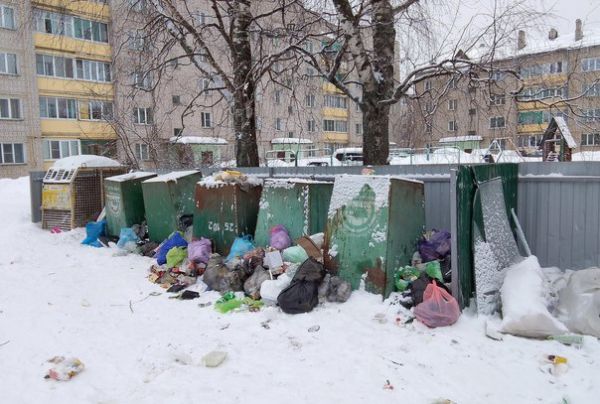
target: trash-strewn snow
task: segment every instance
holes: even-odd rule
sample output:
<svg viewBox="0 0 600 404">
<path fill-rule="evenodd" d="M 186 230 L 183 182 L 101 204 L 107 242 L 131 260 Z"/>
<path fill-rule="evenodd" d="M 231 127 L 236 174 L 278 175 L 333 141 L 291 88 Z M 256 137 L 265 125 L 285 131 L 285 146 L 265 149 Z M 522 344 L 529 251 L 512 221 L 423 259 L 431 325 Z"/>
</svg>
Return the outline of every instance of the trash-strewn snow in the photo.
<svg viewBox="0 0 600 404">
<path fill-rule="evenodd" d="M 199 299 L 187 301 L 169 299 L 163 289 L 145 279 L 151 259 L 136 256 L 114 257 L 114 249 L 97 249 L 80 245 L 84 235 L 83 229 L 53 235 L 30 222 L 28 178 L 16 180 L 0 180 L 0 246 L 0 371 L 1 402 L 9 404 L 154 403 L 396 403 L 429 404 L 444 398 L 460 404 L 551 403 L 595 403 L 600 393 L 600 386 L 597 382 L 600 345 L 597 340 L 586 338 L 581 351 L 554 341 L 529 340 L 508 335 L 500 342 L 484 337 L 484 320 L 465 313 L 452 327 L 429 329 L 417 322 L 405 325 L 396 325 L 397 307 L 382 303 L 378 296 L 355 291 L 346 304 L 325 303 L 306 315 L 287 315 L 272 307 L 256 312 L 220 314 L 211 307 L 199 307 L 200 303 L 215 302 L 219 296 L 213 292 L 203 293 Z M 80 358 L 86 369 L 69 381 L 59 382 L 42 379 L 53 365 L 45 361 L 57 355 Z M 568 357 L 568 372 L 558 377 L 539 370 L 546 356 L 550 354 Z M 212 351 L 227 352 L 226 360 L 217 368 L 202 367 L 202 358 Z M 314 333 L 307 330 L 317 324 L 321 328 Z M 384 390 L 387 380 L 394 388 Z"/>
<path fill-rule="evenodd" d="M 66 170 L 78 168 L 82 167 L 85 168 L 110 167 L 119 167 L 121 164 L 117 161 L 103 156 L 89 155 L 77 155 L 63 158 L 55 161 L 52 168 L 57 170 L 61 169 Z"/>
</svg>

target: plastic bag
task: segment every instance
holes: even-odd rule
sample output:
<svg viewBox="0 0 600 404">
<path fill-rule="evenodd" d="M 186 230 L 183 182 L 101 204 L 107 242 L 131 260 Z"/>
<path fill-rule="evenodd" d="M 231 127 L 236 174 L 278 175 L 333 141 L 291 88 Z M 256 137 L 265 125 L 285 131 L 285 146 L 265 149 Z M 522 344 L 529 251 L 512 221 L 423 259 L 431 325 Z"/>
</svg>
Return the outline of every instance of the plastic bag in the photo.
<svg viewBox="0 0 600 404">
<path fill-rule="evenodd" d="M 166 257 L 168 252 L 171 248 L 178 247 L 187 247 L 188 243 L 179 232 L 174 232 L 170 237 L 161 244 L 158 251 L 156 255 L 157 264 L 162 265 L 166 263 Z"/>
<path fill-rule="evenodd" d="M 132 243 L 137 243 L 140 239 L 136 232 L 135 232 L 133 228 L 121 228 L 120 233 L 119 239 L 117 243 L 117 247 L 120 248 L 126 248 L 127 244 Z"/>
<path fill-rule="evenodd" d="M 418 242 L 418 249 L 423 262 L 429 262 L 429 261 L 442 259 L 449 255 L 451 250 L 451 236 L 449 232 L 445 230 L 438 231 L 434 231 L 428 239 L 423 239 Z"/>
<path fill-rule="evenodd" d="M 55 365 L 53 368 L 49 369 L 44 378 L 49 379 L 60 381 L 65 381 L 69 380 L 83 371 L 85 367 L 83 363 L 77 358 L 66 358 L 61 356 L 57 356 L 47 361 Z"/>
<path fill-rule="evenodd" d="M 188 258 L 195 263 L 207 263 L 210 258 L 212 251 L 212 245 L 210 240 L 205 238 L 201 238 L 200 240 L 195 240 L 188 244 Z"/>
<path fill-rule="evenodd" d="M 282 225 L 277 225 L 270 229 L 270 246 L 279 250 L 283 250 L 291 246 L 292 242 L 290 238 L 288 230 Z"/>
<path fill-rule="evenodd" d="M 236 309 L 243 305 L 243 301 L 236 298 L 234 292 L 227 292 L 215 303 L 214 308 L 219 312 L 223 314 Z"/>
<path fill-rule="evenodd" d="M 311 312 L 318 303 L 318 293 L 319 285 L 325 276 L 323 265 L 313 259 L 309 258 L 300 267 L 294 276 L 290 285 L 281 292 L 277 298 L 278 304 L 284 313 L 293 314 Z"/>
<path fill-rule="evenodd" d="M 260 291 L 262 283 L 270 279 L 269 272 L 262 267 L 255 267 L 254 273 L 245 281 L 244 286 L 244 290 L 247 295 L 254 299 L 260 299 Z"/>
<path fill-rule="evenodd" d="M 318 289 L 318 293 L 319 299 L 326 299 L 330 302 L 337 302 L 341 303 L 346 302 L 349 298 L 352 291 L 351 284 L 337 276 L 332 276 L 329 274 L 327 274 Z"/>
<path fill-rule="evenodd" d="M 393 276 L 394 278 L 394 283 L 397 291 L 403 292 L 411 285 L 409 284 L 420 277 L 421 271 L 414 267 L 410 266 L 406 266 L 394 272 Z"/>
<path fill-rule="evenodd" d="M 304 249 L 300 246 L 292 246 L 283 250 L 282 254 L 283 256 L 283 260 L 287 262 L 298 263 L 298 264 L 303 263 L 307 258 L 308 260 L 308 255 Z"/>
<path fill-rule="evenodd" d="M 177 267 L 184 261 L 187 256 L 187 252 L 185 247 L 174 247 L 167 252 L 166 259 L 167 268 Z"/>
<path fill-rule="evenodd" d="M 460 309 L 456 300 L 446 291 L 436 285 L 435 280 L 427 286 L 423 296 L 423 302 L 415 307 L 414 312 L 416 318 L 428 327 L 433 328 L 443 326 L 448 326 L 454 324 L 458 319 L 460 315 Z"/>
<path fill-rule="evenodd" d="M 237 257 L 242 257 L 248 252 L 256 248 L 255 247 L 252 241 L 252 237 L 249 235 L 244 235 L 246 236 L 237 237 L 234 241 L 231 247 L 230 252 L 225 261 L 229 261 Z"/>
<path fill-rule="evenodd" d="M 88 245 L 95 247 L 102 247 L 102 245 L 97 238 L 104 236 L 105 234 L 106 220 L 104 219 L 98 222 L 90 222 L 86 224 L 86 237 L 81 244 Z"/>
<path fill-rule="evenodd" d="M 560 293 L 560 297 L 559 308 L 565 316 L 565 323 L 571 332 L 575 332 L 592 335 L 600 338 L 600 268 L 591 268 L 572 272 L 566 287 Z"/>
<path fill-rule="evenodd" d="M 207 264 L 207 266 L 203 276 L 203 281 L 209 288 L 220 292 L 237 291 L 242 291 L 245 278 L 245 272 L 238 270 L 231 270 L 224 264 L 221 256 L 217 254 L 212 254 Z"/>
<path fill-rule="evenodd" d="M 428 262 L 425 265 L 425 271 L 430 278 L 439 280 L 440 282 L 444 282 L 442 275 L 441 269 L 440 262 L 436 260 Z"/>
<path fill-rule="evenodd" d="M 290 285 L 292 278 L 284 273 L 274 280 L 266 280 L 262 282 L 260 289 L 260 295 L 262 300 L 269 303 L 275 304 L 279 295 L 284 289 Z"/>
</svg>

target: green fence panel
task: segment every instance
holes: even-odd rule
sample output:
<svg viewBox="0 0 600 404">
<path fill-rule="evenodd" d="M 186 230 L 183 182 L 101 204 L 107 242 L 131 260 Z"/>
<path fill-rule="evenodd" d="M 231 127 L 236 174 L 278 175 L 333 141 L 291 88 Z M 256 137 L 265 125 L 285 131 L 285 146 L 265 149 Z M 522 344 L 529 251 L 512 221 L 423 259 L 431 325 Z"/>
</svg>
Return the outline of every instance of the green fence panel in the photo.
<svg viewBox="0 0 600 404">
<path fill-rule="evenodd" d="M 269 231 L 272 227 L 280 224 L 285 226 L 289 233 L 292 240 L 296 240 L 302 236 L 317 233 L 324 232 L 327 219 L 327 214 L 333 189 L 333 183 L 299 180 L 270 180 L 265 182 L 262 193 L 255 236 L 256 244 L 260 246 L 268 246 L 270 237 Z"/>
</svg>

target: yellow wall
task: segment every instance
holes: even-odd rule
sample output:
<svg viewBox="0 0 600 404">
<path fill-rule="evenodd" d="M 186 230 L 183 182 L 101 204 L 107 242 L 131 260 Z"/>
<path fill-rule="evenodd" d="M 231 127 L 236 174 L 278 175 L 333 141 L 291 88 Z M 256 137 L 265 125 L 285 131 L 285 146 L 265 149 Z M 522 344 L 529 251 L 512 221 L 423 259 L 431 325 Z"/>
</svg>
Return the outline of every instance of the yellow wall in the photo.
<svg viewBox="0 0 600 404">
<path fill-rule="evenodd" d="M 52 11 L 62 12 L 68 14 L 73 14 L 86 17 L 94 20 L 106 22 L 110 21 L 110 9 L 109 5 L 90 1 L 80 0 L 75 1 L 73 0 L 33 0 L 32 3 L 35 6 L 41 6 Z"/>
<path fill-rule="evenodd" d="M 41 33 L 34 33 L 34 44 L 36 49 L 45 50 L 52 50 L 71 53 L 82 57 L 91 58 L 96 60 L 111 61 L 111 56 L 112 52 L 109 44 L 95 42 L 68 37 L 64 36 Z"/>
<path fill-rule="evenodd" d="M 531 133 L 535 132 L 537 133 L 544 132 L 548 126 L 547 122 L 542 124 L 522 124 L 518 125 L 517 132 L 520 133 Z"/>
<path fill-rule="evenodd" d="M 80 139 L 96 139 L 100 140 L 109 139 L 116 139 L 116 134 L 113 128 L 107 122 L 99 121 L 65 120 L 67 119 L 44 119 L 42 118 L 40 122 L 41 126 L 42 137 L 54 137 Z"/>
<path fill-rule="evenodd" d="M 112 83 L 101 83 L 68 79 L 64 79 L 38 76 L 37 80 L 38 84 L 38 90 L 40 95 L 65 96 L 70 96 L 100 99 L 112 99 L 114 92 Z"/>
<path fill-rule="evenodd" d="M 324 92 L 333 93 L 342 93 L 336 86 L 328 82 L 324 82 L 322 88 Z"/>
<path fill-rule="evenodd" d="M 561 86 L 566 84 L 567 78 L 567 74 L 546 74 L 548 75 L 543 75 L 525 79 L 523 81 L 525 86 L 540 85 L 542 84 L 547 87 L 552 86 Z"/>
<path fill-rule="evenodd" d="M 329 108 L 327 107 L 322 109 L 322 113 L 324 117 L 325 118 L 329 117 L 336 118 L 347 118 L 348 116 L 348 111 L 347 109 L 339 108 Z"/>
<path fill-rule="evenodd" d="M 519 111 L 532 110 L 544 110 L 549 108 L 548 103 L 544 103 L 539 101 L 531 101 L 529 102 L 521 102 L 517 103 L 517 108 Z M 564 102 L 555 102 L 557 103 L 552 102 L 553 107 L 560 108 L 566 105 Z"/>
<path fill-rule="evenodd" d="M 323 132 L 323 141 L 325 142 L 346 143 L 348 142 L 349 137 L 347 133 L 335 132 Z"/>
</svg>

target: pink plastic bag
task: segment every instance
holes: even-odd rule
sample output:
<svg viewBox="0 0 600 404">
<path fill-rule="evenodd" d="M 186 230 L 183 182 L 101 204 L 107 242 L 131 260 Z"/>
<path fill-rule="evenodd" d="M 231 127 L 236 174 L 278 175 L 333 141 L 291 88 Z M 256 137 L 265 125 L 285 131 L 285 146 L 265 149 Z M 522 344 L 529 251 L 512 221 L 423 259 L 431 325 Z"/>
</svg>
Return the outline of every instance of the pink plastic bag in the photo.
<svg viewBox="0 0 600 404">
<path fill-rule="evenodd" d="M 196 263 L 207 263 L 209 259 L 212 252 L 212 248 L 210 239 L 202 238 L 199 240 L 195 240 L 188 244 L 188 258 L 192 261 Z"/>
<path fill-rule="evenodd" d="M 449 293 L 432 282 L 427 286 L 423 295 L 423 302 L 415 307 L 414 312 L 416 318 L 424 324 L 431 328 L 443 326 L 448 326 L 453 324 L 458 320 L 460 313 L 460 309 L 457 302 Z"/>
<path fill-rule="evenodd" d="M 291 246 L 292 243 L 288 232 L 286 228 L 282 225 L 277 225 L 270 229 L 270 246 L 279 250 L 283 250 Z"/>
</svg>

